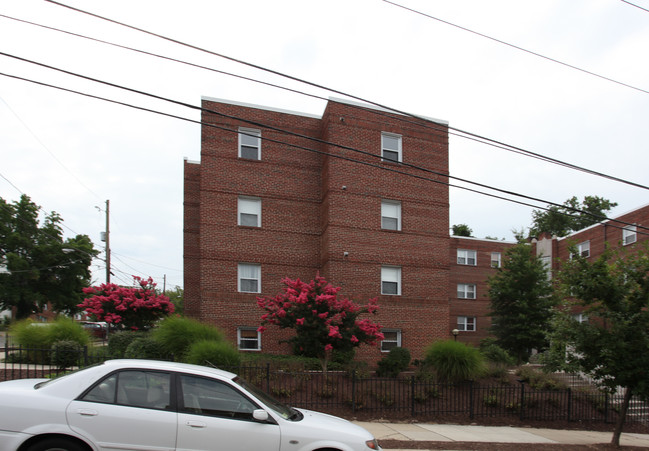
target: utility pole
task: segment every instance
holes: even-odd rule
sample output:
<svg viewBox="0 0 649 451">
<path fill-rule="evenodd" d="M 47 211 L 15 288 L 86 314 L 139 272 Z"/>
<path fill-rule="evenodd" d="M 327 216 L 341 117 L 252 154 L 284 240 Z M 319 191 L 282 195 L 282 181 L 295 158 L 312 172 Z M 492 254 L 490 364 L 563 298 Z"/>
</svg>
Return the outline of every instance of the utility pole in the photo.
<svg viewBox="0 0 649 451">
<path fill-rule="evenodd" d="M 111 264 L 110 251 L 110 234 L 109 223 L 110 207 L 109 200 L 106 200 L 106 214 L 105 241 L 106 263 L 106 284 L 110 283 Z"/>
</svg>

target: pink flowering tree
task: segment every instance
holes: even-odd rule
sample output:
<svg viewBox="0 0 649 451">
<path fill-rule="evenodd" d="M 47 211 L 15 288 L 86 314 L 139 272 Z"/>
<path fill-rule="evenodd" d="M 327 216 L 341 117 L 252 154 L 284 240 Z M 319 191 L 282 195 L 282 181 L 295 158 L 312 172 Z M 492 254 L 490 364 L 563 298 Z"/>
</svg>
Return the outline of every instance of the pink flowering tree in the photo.
<svg viewBox="0 0 649 451">
<path fill-rule="evenodd" d="M 257 298 L 258 306 L 267 312 L 261 316 L 262 325 L 259 329 L 262 333 L 266 329 L 265 325 L 275 325 L 281 328 L 294 328 L 297 334 L 289 340 L 296 354 L 320 358 L 325 372 L 327 368 L 327 363 L 333 351 L 348 351 L 364 343 L 374 345 L 383 338 L 380 325 L 366 318 L 358 318 L 365 313 L 374 314 L 378 309 L 375 299 L 371 299 L 365 307 L 358 305 L 348 299 L 339 296 L 340 287 L 334 287 L 322 277 L 318 276 L 309 283 L 286 278 L 281 281 L 285 286 L 280 294 L 274 297 Z"/>
<path fill-rule="evenodd" d="M 136 330 L 145 329 L 154 324 L 157 320 L 174 312 L 174 306 L 166 296 L 156 293 L 155 289 L 156 285 L 150 277 L 146 280 L 133 275 L 135 287 L 124 287 L 111 283 L 82 289 L 87 296 L 78 307 L 82 309 L 95 321 L 104 321 L 109 324 L 117 327 Z"/>
</svg>

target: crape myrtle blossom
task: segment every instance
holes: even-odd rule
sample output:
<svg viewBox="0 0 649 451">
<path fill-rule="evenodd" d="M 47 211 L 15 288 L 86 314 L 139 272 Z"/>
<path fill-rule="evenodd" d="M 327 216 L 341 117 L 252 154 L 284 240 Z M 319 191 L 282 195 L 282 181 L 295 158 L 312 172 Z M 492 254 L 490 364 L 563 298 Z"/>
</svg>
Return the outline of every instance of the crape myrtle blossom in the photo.
<svg viewBox="0 0 649 451">
<path fill-rule="evenodd" d="M 135 287 L 124 287 L 111 283 L 82 289 L 84 294 L 88 295 L 78 307 L 85 311 L 94 321 L 103 321 L 121 328 L 132 329 L 144 329 L 153 325 L 157 320 L 174 312 L 174 306 L 170 301 L 168 297 L 155 292 L 155 284 L 151 277 L 144 279 L 133 275 Z"/>
<path fill-rule="evenodd" d="M 320 358 L 325 366 L 329 351 L 347 351 L 362 344 L 376 345 L 378 340 L 382 340 L 381 326 L 366 318 L 358 319 L 361 314 L 375 314 L 378 309 L 376 298 L 369 300 L 367 305 L 361 306 L 344 297 L 339 296 L 340 287 L 334 287 L 319 275 L 308 284 L 298 279 L 283 278 L 284 287 L 282 292 L 274 297 L 257 297 L 257 305 L 266 312 L 261 316 L 262 324 L 258 329 L 261 333 L 266 330 L 266 325 L 275 325 L 281 328 L 294 328 L 297 334 L 288 341 L 293 345 L 294 353 Z"/>
</svg>

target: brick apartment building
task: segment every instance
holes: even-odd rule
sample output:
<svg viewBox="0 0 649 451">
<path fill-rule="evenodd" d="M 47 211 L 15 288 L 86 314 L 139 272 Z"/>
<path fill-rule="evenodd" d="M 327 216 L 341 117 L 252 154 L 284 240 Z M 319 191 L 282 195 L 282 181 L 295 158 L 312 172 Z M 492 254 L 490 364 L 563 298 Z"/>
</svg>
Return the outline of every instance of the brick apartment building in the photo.
<svg viewBox="0 0 649 451">
<path fill-rule="evenodd" d="M 310 280 L 318 273 L 343 290 L 341 294 L 361 304 L 377 296 L 380 312 L 374 319 L 382 325 L 386 337 L 380 347 L 385 351 L 395 346 L 407 347 L 416 357 L 434 340 L 449 337 L 449 271 L 448 130 L 445 121 L 427 122 L 340 100 L 329 100 L 322 117 L 205 98 L 203 104 L 202 146 L 200 163 L 185 161 L 184 236 L 185 309 L 188 315 L 220 327 L 240 348 L 265 352 L 289 352 L 287 345 L 277 343 L 287 335 L 272 328 L 260 335 L 257 330 L 262 312 L 256 305 L 257 296 L 272 296 L 280 292 L 282 277 Z M 380 349 L 359 348 L 358 355 L 371 360 L 381 357 Z"/>
<path fill-rule="evenodd" d="M 343 290 L 341 294 L 361 304 L 377 296 L 381 312 L 374 319 L 382 325 L 385 339 L 378 348 L 360 347 L 358 357 L 374 361 L 394 346 L 407 347 L 414 358 L 421 358 L 424 348 L 435 340 L 451 338 L 453 329 L 458 329 L 457 340 L 476 345 L 489 335 L 490 321 L 487 278 L 501 265 L 507 249 L 516 243 L 449 235 L 448 158 L 448 124 L 438 120 L 427 122 L 346 101 L 330 99 L 321 117 L 204 97 L 203 101 L 201 163 L 185 161 L 184 236 L 185 311 L 188 315 L 220 327 L 241 350 L 289 353 L 288 346 L 279 342 L 290 332 L 270 328 L 261 335 L 257 330 L 262 312 L 256 305 L 257 296 L 273 296 L 282 289 L 281 278 L 288 277 L 310 280 L 318 273 Z M 568 248 L 573 242 L 593 258 L 602 253 L 604 246 L 629 246 L 648 237 L 637 233 L 634 225 L 649 224 L 649 206 L 617 218 L 630 224 L 624 230 L 605 221 L 561 239 L 544 237 L 531 243 L 555 271 L 559 260 L 569 258 Z"/>
</svg>

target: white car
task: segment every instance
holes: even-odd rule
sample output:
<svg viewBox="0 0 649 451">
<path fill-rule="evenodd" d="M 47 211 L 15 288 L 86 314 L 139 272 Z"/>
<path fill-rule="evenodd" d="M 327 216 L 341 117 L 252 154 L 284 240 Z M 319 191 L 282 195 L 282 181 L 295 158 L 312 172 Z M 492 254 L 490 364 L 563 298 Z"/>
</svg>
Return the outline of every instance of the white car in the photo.
<svg viewBox="0 0 649 451">
<path fill-rule="evenodd" d="M 112 360 L 56 379 L 28 379 L 0 382 L 0 451 L 80 451 L 103 450 L 172 451 L 206 450 L 227 451 L 356 451 L 380 450 L 378 443 L 368 431 L 343 419 L 320 413 L 285 406 L 232 373 L 202 366 L 146 360 Z"/>
</svg>

